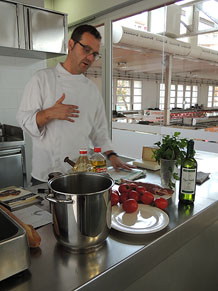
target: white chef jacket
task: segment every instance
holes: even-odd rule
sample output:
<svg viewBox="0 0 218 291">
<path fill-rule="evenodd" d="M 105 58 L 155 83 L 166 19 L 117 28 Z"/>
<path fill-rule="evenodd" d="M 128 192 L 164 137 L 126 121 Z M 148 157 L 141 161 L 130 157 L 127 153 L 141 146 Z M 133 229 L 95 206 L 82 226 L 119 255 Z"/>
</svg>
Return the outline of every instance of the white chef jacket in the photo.
<svg viewBox="0 0 218 291">
<path fill-rule="evenodd" d="M 112 150 L 112 145 L 108 135 L 108 129 L 103 100 L 95 84 L 82 74 L 78 75 L 74 75 L 65 70 L 60 63 L 54 68 L 50 68 L 38 71 L 28 83 L 25 88 L 22 100 L 17 115 L 17 120 L 23 130 L 27 132 L 32 138 L 33 143 L 32 162 L 32 176 L 41 181 L 47 181 L 49 173 L 57 171 L 67 173 L 70 168 L 68 164 L 64 162 L 64 158 L 68 156 L 72 160 L 76 161 L 79 155 L 80 148 L 89 148 L 91 141 L 94 146 L 101 147 L 102 152 Z M 61 97 L 64 92 L 65 94 L 64 104 L 71 104 L 79 106 L 79 117 L 74 119 L 74 123 L 64 120 L 52 120 L 43 127 L 39 129 L 36 122 L 36 116 L 37 112 L 50 107 Z"/>
</svg>

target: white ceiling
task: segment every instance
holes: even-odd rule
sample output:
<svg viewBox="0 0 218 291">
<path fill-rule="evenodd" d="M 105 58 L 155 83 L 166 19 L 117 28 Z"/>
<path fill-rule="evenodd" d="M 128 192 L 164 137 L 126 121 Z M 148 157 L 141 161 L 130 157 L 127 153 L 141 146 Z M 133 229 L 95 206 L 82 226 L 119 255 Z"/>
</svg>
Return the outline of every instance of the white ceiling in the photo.
<svg viewBox="0 0 218 291">
<path fill-rule="evenodd" d="M 139 75 L 143 77 L 151 75 L 161 78 L 163 72 L 164 75 L 163 62 L 163 55 L 162 51 L 153 50 L 140 47 L 137 47 L 132 43 L 128 45 L 120 43 L 113 46 L 113 68 L 114 74 L 117 74 L 133 76 Z M 187 78 L 193 80 L 193 79 L 206 81 L 211 80 L 218 81 L 218 63 L 213 62 L 211 61 L 201 60 L 197 58 L 189 58 L 182 56 L 177 55 L 173 56 L 172 63 L 172 78 Z M 98 71 L 101 67 L 101 61 L 98 61 L 93 64 L 92 69 Z"/>
<path fill-rule="evenodd" d="M 114 69 L 124 71 L 128 73 L 135 73 L 158 74 L 162 74 L 163 53 L 162 52 L 149 49 L 142 49 L 141 51 L 132 47 L 122 47 L 122 45 L 114 46 L 113 57 L 113 65 Z M 173 56 L 172 65 L 172 76 L 192 77 L 197 78 L 211 79 L 218 80 L 218 63 L 213 62 L 209 61 L 191 58 L 180 56 Z M 122 64 L 124 66 L 122 69 Z"/>
</svg>

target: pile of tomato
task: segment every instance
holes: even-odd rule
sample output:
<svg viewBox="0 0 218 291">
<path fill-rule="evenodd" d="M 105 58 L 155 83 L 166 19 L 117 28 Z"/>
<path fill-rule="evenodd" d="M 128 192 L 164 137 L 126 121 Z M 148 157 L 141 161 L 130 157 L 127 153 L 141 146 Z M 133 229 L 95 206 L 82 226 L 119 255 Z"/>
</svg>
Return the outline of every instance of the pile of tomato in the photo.
<svg viewBox="0 0 218 291">
<path fill-rule="evenodd" d="M 112 189 L 111 192 L 111 202 L 112 206 L 117 205 L 118 203 L 122 204 L 123 209 L 126 213 L 130 213 L 135 212 L 138 208 L 138 203 L 142 203 L 148 205 L 152 205 L 164 210 L 165 209 L 166 209 L 168 205 L 168 201 L 164 198 L 158 198 L 154 199 L 154 195 L 150 192 L 146 190 L 147 189 L 143 186 L 138 186 L 137 184 L 133 183 L 122 183 L 117 190 Z"/>
</svg>

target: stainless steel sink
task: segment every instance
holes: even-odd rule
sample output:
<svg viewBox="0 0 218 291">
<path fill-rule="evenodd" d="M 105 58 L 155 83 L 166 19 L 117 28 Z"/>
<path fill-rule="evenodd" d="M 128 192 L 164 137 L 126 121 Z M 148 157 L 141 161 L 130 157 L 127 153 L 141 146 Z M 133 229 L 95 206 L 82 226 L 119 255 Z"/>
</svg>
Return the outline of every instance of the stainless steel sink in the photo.
<svg viewBox="0 0 218 291">
<path fill-rule="evenodd" d="M 16 274 L 29 268 L 30 264 L 30 255 L 27 238 L 26 231 L 10 217 L 1 209 L 0 210 L 0 268 L 0 281 L 1 281 L 11 276 Z"/>
</svg>

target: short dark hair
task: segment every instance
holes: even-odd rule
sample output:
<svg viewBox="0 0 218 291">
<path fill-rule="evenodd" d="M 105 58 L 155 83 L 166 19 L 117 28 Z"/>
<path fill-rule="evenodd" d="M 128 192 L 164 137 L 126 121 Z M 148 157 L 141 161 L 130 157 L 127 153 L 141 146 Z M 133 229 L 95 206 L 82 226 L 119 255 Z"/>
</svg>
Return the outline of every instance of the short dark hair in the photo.
<svg viewBox="0 0 218 291">
<path fill-rule="evenodd" d="M 84 24 L 85 25 L 81 25 L 75 28 L 71 35 L 71 39 L 75 41 L 80 41 L 81 37 L 82 37 L 83 33 L 87 32 L 93 35 L 96 39 L 101 40 L 101 36 L 99 32 L 95 27 L 90 25 Z"/>
</svg>

